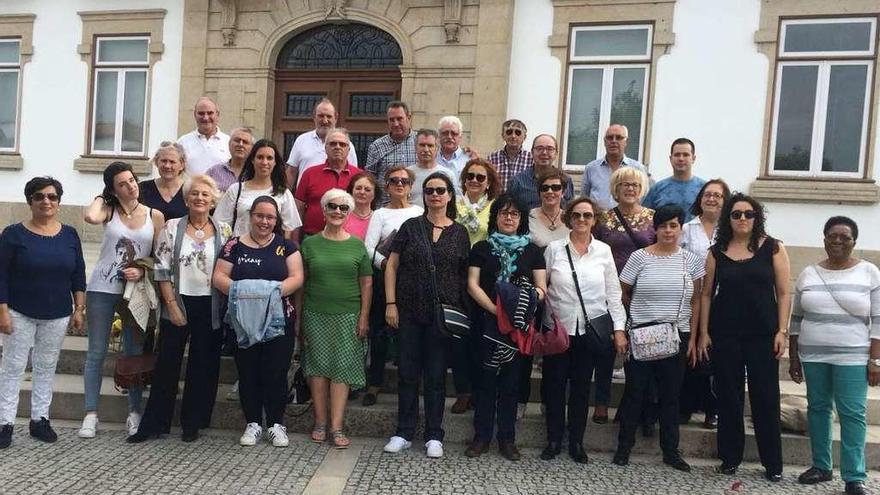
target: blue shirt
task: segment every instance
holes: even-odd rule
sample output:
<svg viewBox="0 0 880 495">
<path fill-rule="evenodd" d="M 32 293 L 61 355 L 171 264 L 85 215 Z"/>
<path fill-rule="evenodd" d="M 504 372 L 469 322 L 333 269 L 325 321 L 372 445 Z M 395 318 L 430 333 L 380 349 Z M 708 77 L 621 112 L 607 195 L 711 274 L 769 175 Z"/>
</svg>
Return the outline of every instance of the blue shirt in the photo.
<svg viewBox="0 0 880 495">
<path fill-rule="evenodd" d="M 10 308 L 30 318 L 46 320 L 68 317 L 72 312 L 72 293 L 86 290 L 85 266 L 80 239 L 76 230 L 64 224 L 58 234 L 50 237 L 34 233 L 19 223 L 7 227 L 0 235 L 0 303 L 7 303 Z"/>
<path fill-rule="evenodd" d="M 455 178 L 453 182 L 457 184 L 459 182 L 458 177 L 465 166 L 470 159 L 469 155 L 460 147 L 455 151 L 450 159 L 446 159 L 443 155 L 442 151 L 438 151 L 437 156 L 435 160 L 437 164 L 446 168 L 454 172 Z"/>
<path fill-rule="evenodd" d="M 584 171 L 582 184 L 581 195 L 589 197 L 597 202 L 602 209 L 606 210 L 617 206 L 617 202 L 612 197 L 610 189 L 610 181 L 613 171 L 604 158 L 593 161 L 587 164 Z M 621 161 L 621 166 L 628 166 L 636 168 L 647 175 L 647 171 L 645 166 L 636 160 L 624 156 Z"/>
<path fill-rule="evenodd" d="M 642 205 L 655 210 L 664 205 L 671 204 L 675 204 L 681 207 L 685 212 L 685 223 L 694 217 L 690 212 L 691 207 L 696 198 L 706 181 L 699 177 L 694 176 L 686 181 L 682 181 L 678 180 L 673 177 L 669 177 L 659 181 L 652 187 L 642 201 Z"/>
<path fill-rule="evenodd" d="M 507 192 L 530 210 L 539 207 L 541 203 L 540 195 L 537 188 L 537 182 L 534 170 L 534 166 L 532 165 L 524 171 L 514 176 L 508 184 Z M 572 182 L 568 180 L 565 187 L 563 198 L 563 203 L 572 199 L 574 195 Z"/>
</svg>

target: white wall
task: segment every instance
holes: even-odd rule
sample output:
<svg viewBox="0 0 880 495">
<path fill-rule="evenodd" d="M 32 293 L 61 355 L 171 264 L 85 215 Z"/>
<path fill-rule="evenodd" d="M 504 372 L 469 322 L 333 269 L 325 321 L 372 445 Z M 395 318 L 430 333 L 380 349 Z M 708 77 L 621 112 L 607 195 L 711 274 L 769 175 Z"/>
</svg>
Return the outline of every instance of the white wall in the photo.
<svg viewBox="0 0 880 495">
<path fill-rule="evenodd" d="M 65 187 L 64 204 L 87 204 L 102 189 L 101 174 L 75 172 L 72 161 L 84 153 L 86 131 L 89 69 L 76 50 L 81 40 L 82 26 L 78 11 L 161 8 L 167 9 L 163 31 L 164 53 L 152 70 L 148 149 L 151 154 L 162 140 L 176 138 L 182 38 L 183 2 L 178 0 L 126 0 L 123 5 L 117 0 L 20 0 L 0 2 L 0 14 L 24 13 L 36 15 L 33 34 L 34 53 L 31 62 L 25 65 L 22 78 L 21 127 L 20 151 L 25 164 L 21 171 L 0 171 L 0 201 L 23 201 L 22 192 L 25 182 L 35 175 L 54 175 Z"/>
</svg>

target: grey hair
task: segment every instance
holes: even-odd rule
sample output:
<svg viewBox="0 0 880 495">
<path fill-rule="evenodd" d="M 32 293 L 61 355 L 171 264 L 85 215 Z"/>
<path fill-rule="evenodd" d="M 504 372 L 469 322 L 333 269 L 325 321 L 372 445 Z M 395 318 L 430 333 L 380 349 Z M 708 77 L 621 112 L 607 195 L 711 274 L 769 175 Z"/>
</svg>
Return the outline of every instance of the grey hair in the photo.
<svg viewBox="0 0 880 495">
<path fill-rule="evenodd" d="M 240 132 L 245 133 L 251 136 L 252 137 L 254 137 L 254 133 L 252 127 L 242 125 L 234 128 L 229 131 L 228 135 L 231 136 L 236 133 Z"/>
<path fill-rule="evenodd" d="M 457 128 L 457 131 L 460 135 L 463 131 L 463 125 L 461 121 L 458 117 L 453 115 L 448 115 L 450 116 L 445 116 L 440 119 L 438 123 L 438 128 L 442 127 L 446 124 L 451 124 Z"/>
<path fill-rule="evenodd" d="M 628 138 L 629 131 L 626 125 L 616 123 L 612 123 L 608 128 L 609 129 L 614 126 L 618 126 L 622 128 L 624 132 L 625 137 Z M 607 130 L 606 128 L 606 132 L 607 134 Z"/>
<path fill-rule="evenodd" d="M 193 107 L 194 111 L 198 104 L 204 101 L 208 101 L 212 103 L 219 114 L 220 111 L 218 103 L 212 98 L 207 96 L 200 96 L 196 101 Z"/>
<path fill-rule="evenodd" d="M 167 151 L 171 150 L 175 151 L 178 155 L 181 163 L 184 167 L 181 173 L 185 172 L 186 156 L 184 147 L 179 143 L 172 141 L 162 141 L 153 156 L 151 161 L 154 166 L 158 166 L 158 160 L 161 153 Z"/>
<path fill-rule="evenodd" d="M 327 135 L 328 136 L 329 136 L 334 133 L 341 133 L 345 135 L 349 142 L 350 143 L 351 142 L 349 130 L 343 127 L 335 127 L 330 129 L 329 129 L 325 135 L 325 140 Z"/>
<path fill-rule="evenodd" d="M 211 195 L 215 205 L 219 200 L 222 193 L 220 192 L 216 182 L 213 178 L 205 174 L 199 174 L 197 175 L 191 176 L 186 179 L 182 187 L 184 199 L 188 196 L 193 186 L 200 184 L 208 185 L 211 191 Z"/>
<path fill-rule="evenodd" d="M 333 188 L 324 193 L 320 200 L 321 210 L 325 209 L 328 203 L 335 199 L 342 199 L 346 205 L 348 205 L 350 209 L 354 209 L 355 205 L 353 197 L 345 191 L 337 188 Z"/>
</svg>

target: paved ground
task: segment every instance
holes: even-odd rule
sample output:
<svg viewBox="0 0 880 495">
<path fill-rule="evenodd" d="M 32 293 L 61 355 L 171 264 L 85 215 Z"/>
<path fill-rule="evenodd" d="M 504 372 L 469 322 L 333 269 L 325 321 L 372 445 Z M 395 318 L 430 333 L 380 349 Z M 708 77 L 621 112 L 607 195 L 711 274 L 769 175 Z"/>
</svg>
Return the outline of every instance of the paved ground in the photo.
<svg viewBox="0 0 880 495">
<path fill-rule="evenodd" d="M 744 465 L 736 477 L 722 477 L 711 472 L 714 461 L 693 459 L 694 473 L 679 473 L 663 465 L 657 457 L 635 457 L 626 469 L 611 465 L 608 454 L 592 454 L 589 466 L 576 465 L 563 455 L 551 462 L 540 461 L 537 449 L 524 449 L 522 462 L 509 463 L 492 450 L 477 460 L 463 457 L 464 445 L 447 445 L 444 459 L 427 460 L 420 444 L 399 455 L 383 454 L 381 441 L 356 439 L 347 452 L 313 444 L 304 435 L 292 435 L 289 449 L 277 449 L 264 442 L 254 448 L 239 448 L 235 431 L 207 431 L 197 443 L 183 444 L 176 435 L 138 445 L 125 445 L 123 432 L 115 425 L 103 426 L 97 438 L 87 441 L 76 438 L 73 422 L 59 422 L 56 428 L 60 436 L 58 443 L 49 446 L 28 438 L 25 423 L 16 424 L 13 447 L 0 453 L 0 493 L 5 495 L 30 494 L 253 494 L 457 494 L 686 494 L 690 495 L 759 494 L 830 494 L 843 492 L 840 480 L 813 487 L 798 486 L 794 478 L 804 468 L 788 466 L 784 481 L 774 485 L 763 480 L 760 465 Z M 872 472 L 869 486 L 880 487 L 880 474 Z M 730 490 L 736 480 L 742 483 L 739 490 Z"/>
</svg>

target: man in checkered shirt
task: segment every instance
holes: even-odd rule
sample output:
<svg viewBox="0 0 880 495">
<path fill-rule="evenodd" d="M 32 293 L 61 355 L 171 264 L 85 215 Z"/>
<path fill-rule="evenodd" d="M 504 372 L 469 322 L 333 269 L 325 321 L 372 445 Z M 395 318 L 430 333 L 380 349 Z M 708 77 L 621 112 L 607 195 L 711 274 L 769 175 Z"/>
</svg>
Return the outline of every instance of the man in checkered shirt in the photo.
<svg viewBox="0 0 880 495">
<path fill-rule="evenodd" d="M 390 200 L 384 190 L 385 172 L 396 165 L 412 166 L 418 163 L 415 142 L 415 133 L 411 128 L 411 114 L 407 104 L 401 101 L 393 101 L 388 104 L 386 111 L 389 133 L 377 139 L 369 145 L 365 169 L 375 176 L 380 185 L 375 192 L 381 196 L 381 204 L 385 206 Z"/>
<path fill-rule="evenodd" d="M 502 190 L 506 191 L 510 180 L 515 176 L 528 168 L 534 162 L 531 152 L 522 147 L 526 137 L 527 130 L 524 123 L 516 119 L 509 119 L 502 124 L 501 138 L 506 142 L 504 147 L 489 154 L 488 159 L 496 168 L 500 178 Z"/>
</svg>

